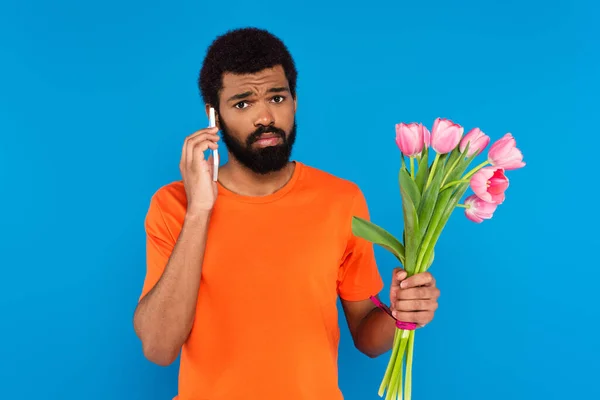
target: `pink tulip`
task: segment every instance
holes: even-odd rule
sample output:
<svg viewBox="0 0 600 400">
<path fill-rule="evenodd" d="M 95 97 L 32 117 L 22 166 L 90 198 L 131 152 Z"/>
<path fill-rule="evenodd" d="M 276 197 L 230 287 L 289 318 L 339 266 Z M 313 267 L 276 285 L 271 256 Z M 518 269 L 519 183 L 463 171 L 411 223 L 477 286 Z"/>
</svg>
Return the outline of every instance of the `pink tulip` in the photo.
<svg viewBox="0 0 600 400">
<path fill-rule="evenodd" d="M 412 158 L 422 152 L 425 141 L 423 125 L 415 123 L 406 124 L 404 123 L 400 123 L 396 125 L 396 143 L 404 155 Z"/>
<path fill-rule="evenodd" d="M 455 149 L 457 145 L 458 145 L 464 131 L 463 127 L 447 119 L 441 118 L 437 118 L 434 123 L 431 133 L 431 146 L 439 155 L 448 153 Z"/>
<path fill-rule="evenodd" d="M 431 140 L 431 136 L 430 132 L 426 127 L 421 124 L 423 130 L 424 144 L 425 147 L 428 148 L 430 147 Z"/>
<path fill-rule="evenodd" d="M 493 214 L 497 207 L 497 204 L 487 202 L 478 197 L 477 195 L 473 194 L 465 199 L 465 204 L 467 207 L 465 210 L 465 214 L 468 219 L 472 221 L 477 223 L 481 223 L 484 219 L 488 219 L 492 218 Z"/>
<path fill-rule="evenodd" d="M 516 146 L 516 141 L 510 133 L 507 133 L 490 147 L 488 154 L 488 162 L 494 166 L 508 170 L 518 169 L 525 166 L 525 164 L 522 160 L 523 156 L 520 150 Z"/>
<path fill-rule="evenodd" d="M 475 173 L 470 180 L 470 187 L 477 196 L 483 200 L 490 203 L 501 204 L 505 198 L 505 192 L 509 185 L 509 181 L 504 174 L 504 170 L 502 168 L 492 167 L 484 167 Z"/>
<path fill-rule="evenodd" d="M 474 128 L 467 133 L 461 141 L 459 146 L 459 150 L 463 153 L 468 143 L 470 142 L 469 148 L 466 156 L 469 157 L 476 153 L 479 154 L 486 148 L 490 141 L 490 137 L 485 134 L 478 128 Z"/>
</svg>

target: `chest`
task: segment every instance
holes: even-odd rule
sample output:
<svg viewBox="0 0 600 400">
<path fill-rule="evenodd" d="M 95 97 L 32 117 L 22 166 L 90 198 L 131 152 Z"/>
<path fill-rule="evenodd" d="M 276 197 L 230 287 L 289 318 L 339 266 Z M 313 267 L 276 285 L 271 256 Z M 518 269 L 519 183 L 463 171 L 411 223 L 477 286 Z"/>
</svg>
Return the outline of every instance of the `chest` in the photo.
<svg viewBox="0 0 600 400">
<path fill-rule="evenodd" d="M 309 206 L 271 205 L 267 206 L 257 205 L 253 207 L 230 207 L 226 209 L 216 209 L 210 224 L 202 272 L 203 284 L 213 287 L 227 286 L 241 295 L 254 295 L 258 293 L 275 293 L 300 287 L 305 291 L 310 290 L 321 291 L 334 289 L 338 275 L 339 268 L 346 246 L 348 235 L 347 226 L 343 223 L 338 210 L 331 208 L 319 209 Z"/>
</svg>

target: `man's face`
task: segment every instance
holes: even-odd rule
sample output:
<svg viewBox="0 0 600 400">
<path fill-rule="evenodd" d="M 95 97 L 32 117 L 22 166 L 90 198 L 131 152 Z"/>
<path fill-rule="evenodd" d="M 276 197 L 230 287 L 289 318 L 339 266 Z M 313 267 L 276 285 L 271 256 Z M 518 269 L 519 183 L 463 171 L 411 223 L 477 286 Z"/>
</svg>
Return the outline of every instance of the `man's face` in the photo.
<svg viewBox="0 0 600 400">
<path fill-rule="evenodd" d="M 223 85 L 220 95 L 219 125 L 222 133 L 222 138 L 229 151 L 240 163 L 256 173 L 263 174 L 279 170 L 286 166 L 290 157 L 296 134 L 296 125 L 295 121 L 296 101 L 292 98 L 284 71 L 281 65 L 252 74 L 236 75 L 229 73 L 223 75 Z"/>
</svg>

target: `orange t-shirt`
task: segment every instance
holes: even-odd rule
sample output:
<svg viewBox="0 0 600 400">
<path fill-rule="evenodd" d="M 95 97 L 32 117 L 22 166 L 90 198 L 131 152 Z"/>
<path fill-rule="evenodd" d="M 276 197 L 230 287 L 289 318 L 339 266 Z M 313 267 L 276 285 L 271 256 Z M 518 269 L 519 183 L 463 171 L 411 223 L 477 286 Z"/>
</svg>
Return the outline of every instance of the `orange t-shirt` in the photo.
<svg viewBox="0 0 600 400">
<path fill-rule="evenodd" d="M 296 161 L 293 176 L 283 188 L 268 196 L 250 197 L 236 194 L 219 185 L 217 199 L 210 221 L 193 328 L 181 351 L 177 400 L 267 400 L 271 399 L 306 400 L 338 400 L 343 398 L 338 386 L 337 363 L 339 337 L 337 296 L 347 300 L 366 300 L 384 287 L 376 265 L 372 244 L 351 234 L 351 218 L 355 215 L 368 219 L 368 209 L 362 193 L 355 184 Z M 186 210 L 186 197 L 183 182 L 177 181 L 160 188 L 152 198 L 146 220 L 147 244 L 147 272 L 142 292 L 142 297 L 154 286 L 161 276 L 181 229 Z"/>
</svg>

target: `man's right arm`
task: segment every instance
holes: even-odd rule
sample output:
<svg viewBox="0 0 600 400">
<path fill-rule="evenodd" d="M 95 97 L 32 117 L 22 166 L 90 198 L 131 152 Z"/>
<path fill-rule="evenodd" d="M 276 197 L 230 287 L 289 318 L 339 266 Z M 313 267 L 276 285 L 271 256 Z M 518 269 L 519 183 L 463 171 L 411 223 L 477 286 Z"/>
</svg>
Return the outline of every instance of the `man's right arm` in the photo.
<svg viewBox="0 0 600 400">
<path fill-rule="evenodd" d="M 212 177 L 212 155 L 207 161 L 204 157 L 204 151 L 218 149 L 218 128 L 207 128 L 196 132 L 186 138 L 182 151 L 180 167 L 187 200 L 186 214 L 181 229 L 175 241 L 166 225 L 157 199 L 153 200 L 147 219 L 148 270 L 144 292 L 147 292 L 139 302 L 134 315 L 134 329 L 141 341 L 145 356 L 154 363 L 165 366 L 171 364 L 177 357 L 193 326 L 210 217 L 218 193 L 217 186 Z"/>
<path fill-rule="evenodd" d="M 171 364 L 175 360 L 193 325 L 201 274 L 201 267 L 204 255 L 209 217 L 208 212 L 197 215 L 187 215 L 175 246 L 163 273 L 156 285 L 142 298 L 137 307 L 134 316 L 134 328 L 142 343 L 144 354 L 149 360 L 159 365 L 165 366 Z"/>
</svg>

